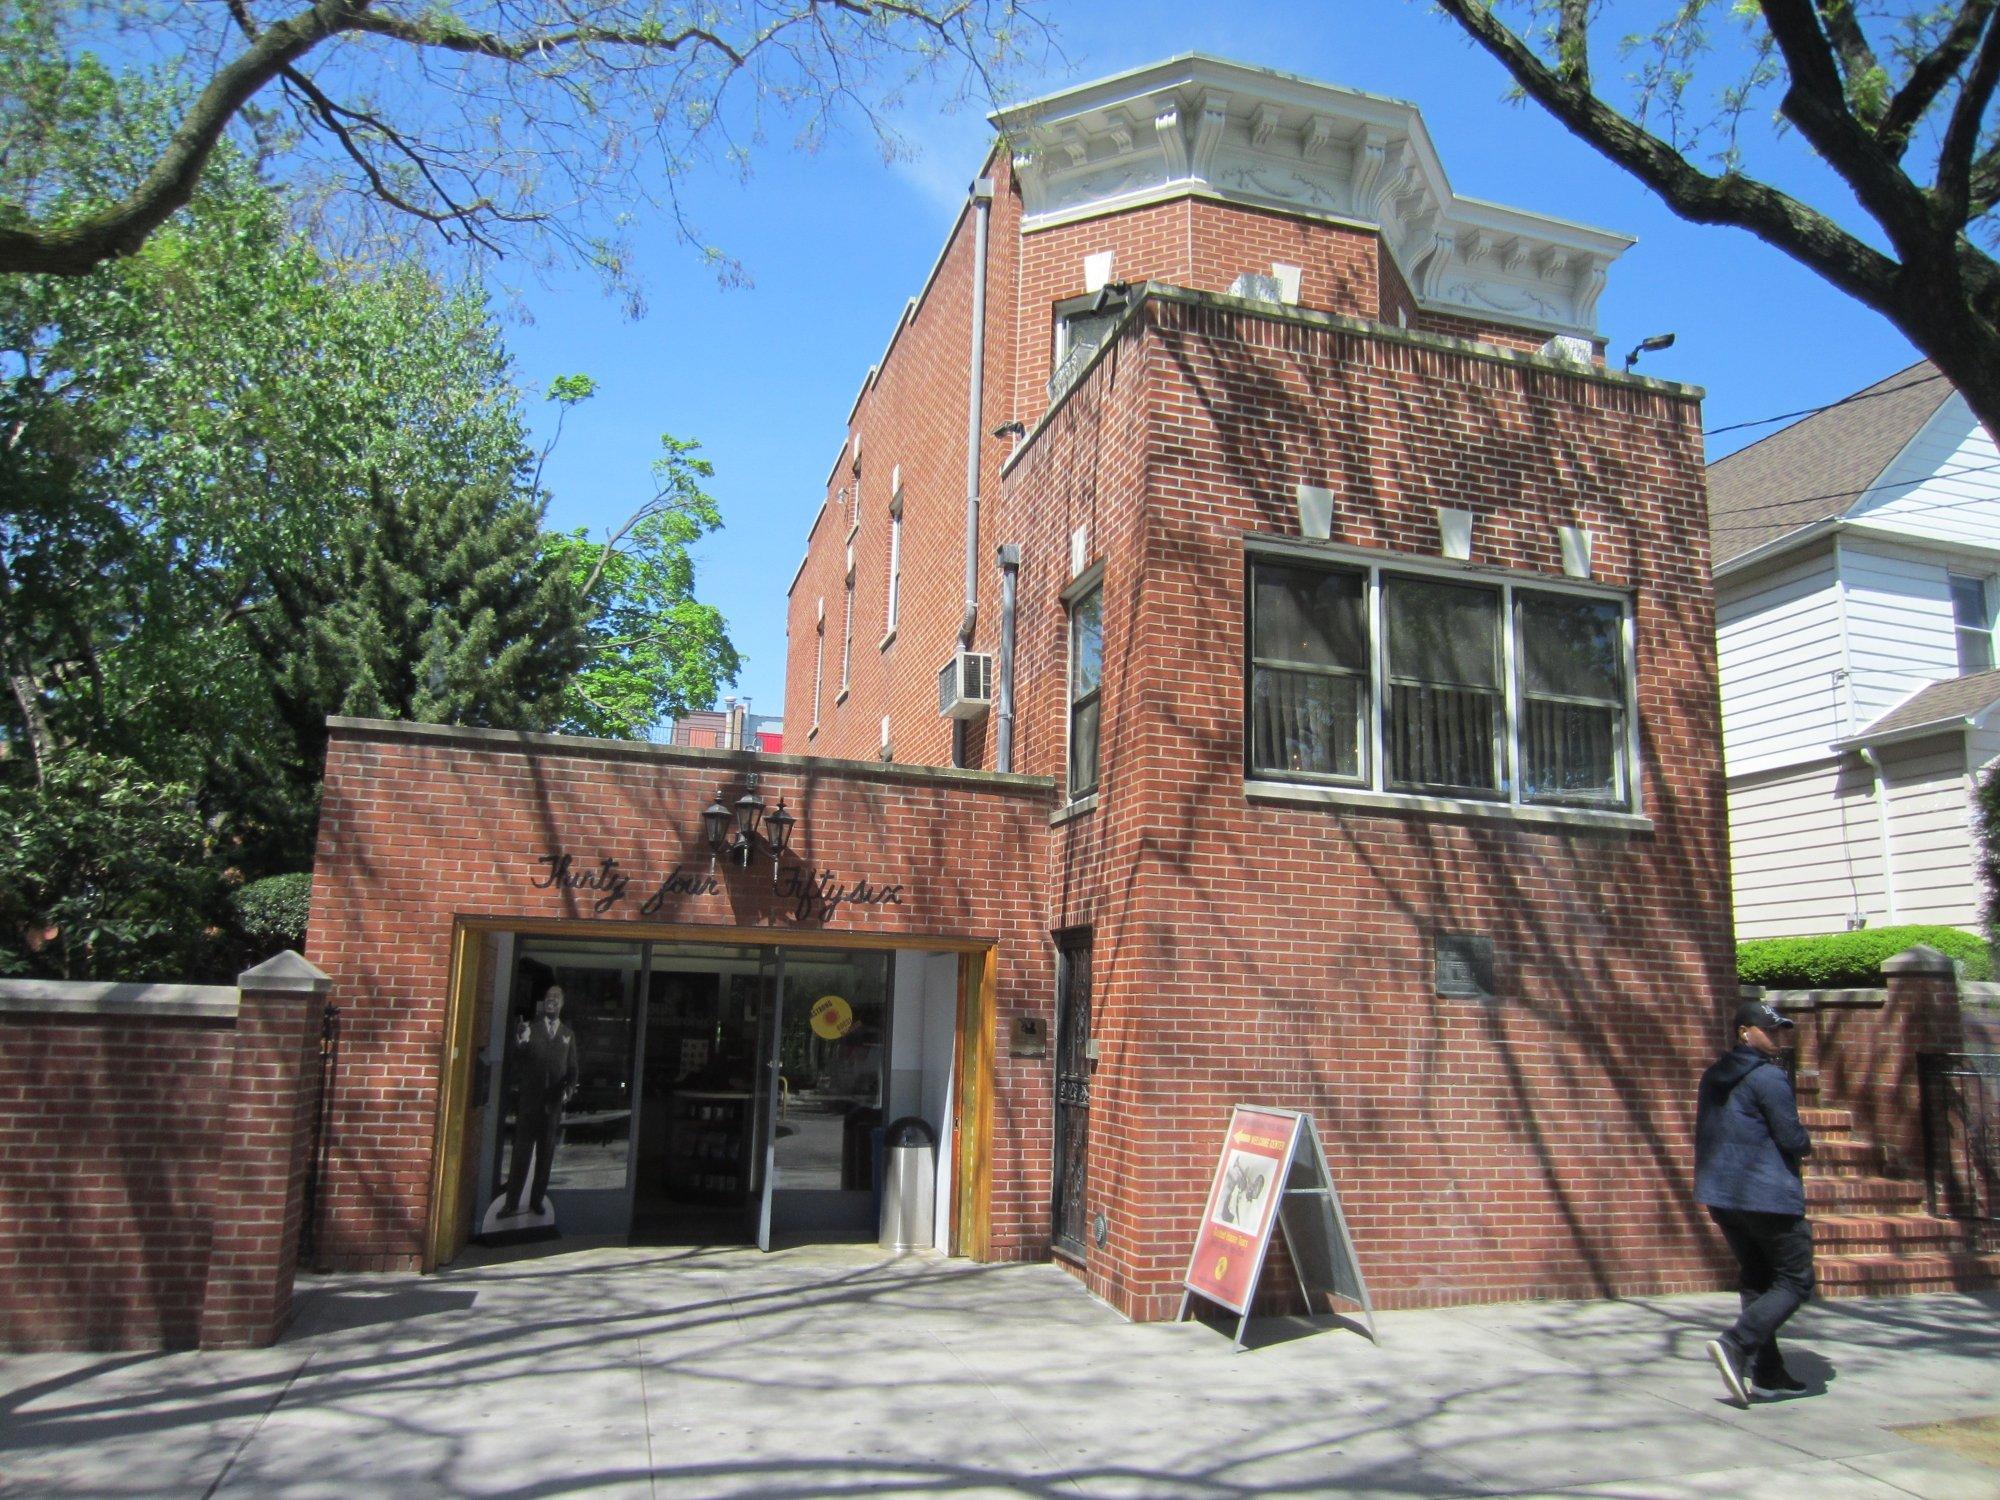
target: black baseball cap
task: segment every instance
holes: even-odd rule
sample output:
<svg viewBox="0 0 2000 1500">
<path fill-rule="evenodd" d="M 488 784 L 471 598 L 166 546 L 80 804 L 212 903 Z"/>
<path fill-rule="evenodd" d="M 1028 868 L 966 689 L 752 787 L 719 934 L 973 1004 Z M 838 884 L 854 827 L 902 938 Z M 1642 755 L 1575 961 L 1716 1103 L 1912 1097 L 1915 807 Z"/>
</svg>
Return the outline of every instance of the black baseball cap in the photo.
<svg viewBox="0 0 2000 1500">
<path fill-rule="evenodd" d="M 1758 1001 L 1746 1001 L 1738 1007 L 1735 1016 L 1735 1028 L 1755 1027 L 1770 1030 L 1794 1027 L 1794 1022 L 1764 1002 Z"/>
</svg>

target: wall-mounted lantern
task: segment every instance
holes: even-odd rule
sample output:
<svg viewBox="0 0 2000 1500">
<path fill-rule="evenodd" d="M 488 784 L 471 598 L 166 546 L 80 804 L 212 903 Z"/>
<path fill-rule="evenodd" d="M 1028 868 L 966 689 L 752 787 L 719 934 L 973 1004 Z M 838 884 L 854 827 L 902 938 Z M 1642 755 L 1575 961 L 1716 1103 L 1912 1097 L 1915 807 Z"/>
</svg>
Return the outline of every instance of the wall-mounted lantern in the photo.
<svg viewBox="0 0 2000 1500">
<path fill-rule="evenodd" d="M 732 805 L 726 801 L 726 791 L 719 789 L 713 802 L 702 812 L 703 832 L 715 858 L 731 857 L 747 868 L 753 852 L 761 846 L 772 858 L 774 880 L 781 860 L 787 851 L 797 819 L 786 810 L 784 798 L 766 818 L 754 781 Z"/>
</svg>

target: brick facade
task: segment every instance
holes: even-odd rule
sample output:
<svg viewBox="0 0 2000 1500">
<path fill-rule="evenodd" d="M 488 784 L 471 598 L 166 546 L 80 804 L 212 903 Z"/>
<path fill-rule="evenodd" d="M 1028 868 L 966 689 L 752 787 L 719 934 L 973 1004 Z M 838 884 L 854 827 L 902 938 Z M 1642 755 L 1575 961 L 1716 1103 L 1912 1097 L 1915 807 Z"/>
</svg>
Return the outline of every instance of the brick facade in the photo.
<svg viewBox="0 0 2000 1500">
<path fill-rule="evenodd" d="M 600 937 L 697 924 L 710 941 L 803 941 L 828 932 L 879 938 L 883 947 L 926 938 L 997 953 L 996 1040 L 1023 1014 L 1045 1015 L 1049 940 L 1041 922 L 1040 862 L 1053 788 L 1041 781 L 698 750 L 335 720 L 331 728 L 308 949 L 334 981 L 341 1011 L 342 1062 L 331 1095 L 319 1241 L 326 1262 L 348 1270 L 422 1267 L 430 1216 L 454 931 L 462 920 L 542 930 L 574 924 Z M 788 869 L 900 888 L 894 904 L 840 904 L 830 916 L 800 915 L 796 898 L 774 891 L 769 866 L 712 871 L 699 816 L 721 787 L 735 796 L 752 770 L 770 807 L 782 796 L 800 820 Z M 996 1137 L 990 1254 L 1001 1259 L 1039 1256 L 1046 1238 L 1033 1206 L 1048 1194 L 1047 1084 L 1027 1063 L 995 1050 Z M 613 859 L 630 886 L 599 910 L 600 892 L 547 885 L 543 856 L 568 851 L 583 870 Z M 646 904 L 675 868 L 718 878 L 715 892 L 671 892 L 649 910 Z"/>
<path fill-rule="evenodd" d="M 1021 547 L 1013 771 L 1065 780 L 1071 537 L 1104 569 L 1100 781 L 1094 800 L 1058 814 L 1047 836 L 1044 933 L 1087 927 L 1094 940 L 1089 1200 L 1108 1228 L 1076 1268 L 1094 1290 L 1136 1317 L 1170 1315 L 1228 1106 L 1250 1100 L 1311 1110 L 1325 1137 L 1372 1290 L 1383 1304 L 1663 1291 L 1716 1285 L 1713 1237 L 1691 1199 L 1691 1091 L 1734 994 L 1698 392 L 1538 357 L 1549 332 L 1421 306 L 1376 229 L 1186 194 L 1029 228 L 1008 160 L 995 156 L 982 432 L 1019 419 L 1024 439 L 983 438 L 978 651 L 999 649 L 997 544 Z M 1332 545 L 1435 560 L 1439 505 L 1475 514 L 1473 570 L 1523 580 L 1564 578 L 1557 527 L 1591 531 L 1595 580 L 1631 601 L 1643 821 L 1599 826 L 1266 798 L 1245 786 L 1245 535 L 1297 539 L 1300 483 L 1335 492 Z M 934 686 L 961 620 L 969 213 L 850 419 L 868 473 L 904 466 L 904 591 L 895 643 L 817 715 L 816 751 L 873 757 L 886 714 L 894 759 L 941 764 L 952 752 Z M 1110 251 L 1112 281 L 1148 285 L 1091 371 L 1049 406 L 1056 305 L 1085 294 L 1084 257 Z M 791 597 L 788 720 L 808 723 L 816 601 L 837 630 L 848 529 L 821 513 Z M 1492 938 L 1500 976 L 1493 1001 L 1444 1000 L 1433 989 L 1432 940 L 1454 930 Z M 1276 261 L 1302 269 L 1296 307 L 1253 305 L 1214 295 Z M 852 546 L 861 597 L 886 573 L 886 546 L 866 504 Z M 968 765 L 996 764 L 991 717 L 965 736 Z"/>
</svg>

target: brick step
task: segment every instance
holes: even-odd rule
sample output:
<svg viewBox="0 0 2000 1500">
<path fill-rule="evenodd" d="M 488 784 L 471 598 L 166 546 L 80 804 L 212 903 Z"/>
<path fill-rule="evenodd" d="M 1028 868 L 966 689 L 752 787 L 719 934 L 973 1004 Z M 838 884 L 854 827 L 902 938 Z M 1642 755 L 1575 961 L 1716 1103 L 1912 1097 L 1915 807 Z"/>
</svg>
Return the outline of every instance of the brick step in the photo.
<svg viewBox="0 0 2000 1500">
<path fill-rule="evenodd" d="M 1792 1078 L 1795 1101 L 1802 1109 L 1806 1107 L 1820 1108 L 1820 1076 L 1815 1069 L 1799 1069 Z"/>
<path fill-rule="evenodd" d="M 1807 1209 L 1915 1209 L 1923 1203 L 1925 1195 L 1923 1183 L 1878 1177 L 1815 1176 L 1806 1179 L 1804 1186 Z"/>
<path fill-rule="evenodd" d="M 2000 1255 L 1959 1252 L 1915 1255 L 1840 1255 L 1820 1257 L 1815 1266 L 1818 1291 L 1828 1297 L 1907 1294 L 1925 1292 L 1984 1290 L 2000 1286 Z"/>
<path fill-rule="evenodd" d="M 1852 1111 L 1843 1107 L 1821 1106 L 1801 1106 L 1799 1110 L 1801 1121 L 1816 1138 L 1816 1145 L 1820 1138 L 1840 1139 L 1853 1129 Z"/>
<path fill-rule="evenodd" d="M 1807 1176 L 1836 1177 L 1881 1176 L 1883 1166 L 1881 1149 L 1872 1141 L 1860 1138 L 1836 1139 L 1815 1139 L 1813 1153 L 1804 1165 Z"/>
<path fill-rule="evenodd" d="M 1816 1247 L 1825 1255 L 1840 1256 L 1917 1252 L 1952 1252 L 1974 1248 L 1968 1229 L 1955 1221 L 1920 1213 L 1814 1215 L 1810 1222 Z"/>
</svg>

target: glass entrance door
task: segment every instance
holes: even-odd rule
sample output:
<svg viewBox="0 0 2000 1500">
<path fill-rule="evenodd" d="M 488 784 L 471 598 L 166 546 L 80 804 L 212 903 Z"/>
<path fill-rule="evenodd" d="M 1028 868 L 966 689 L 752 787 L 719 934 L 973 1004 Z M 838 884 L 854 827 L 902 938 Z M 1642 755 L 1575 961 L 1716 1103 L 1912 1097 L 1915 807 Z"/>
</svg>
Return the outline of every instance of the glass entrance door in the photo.
<svg viewBox="0 0 2000 1500">
<path fill-rule="evenodd" d="M 509 1006 L 494 1028 L 503 1055 L 502 1118 L 489 1192 L 531 1211 L 538 1192 L 554 1207 L 556 1224 L 565 1235 L 623 1234 L 628 1225 L 640 1016 L 637 1001 L 645 951 L 640 943 L 524 938 L 517 947 Z"/>
<path fill-rule="evenodd" d="M 768 1227 L 759 1244 L 767 1244 L 770 1232 L 874 1233 L 890 1010 L 891 954 L 875 952 L 787 949 L 778 975 L 768 1065 L 776 1083 L 771 1120 Z"/>
</svg>

